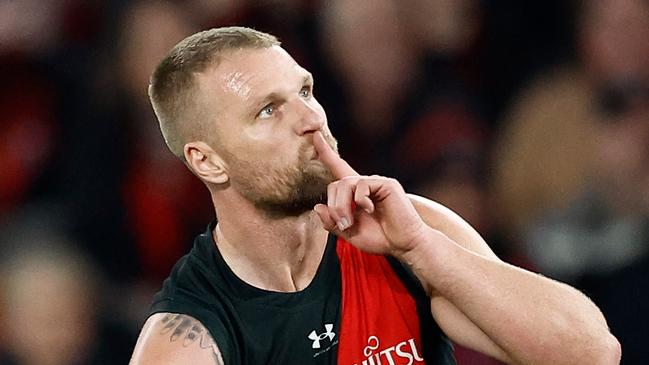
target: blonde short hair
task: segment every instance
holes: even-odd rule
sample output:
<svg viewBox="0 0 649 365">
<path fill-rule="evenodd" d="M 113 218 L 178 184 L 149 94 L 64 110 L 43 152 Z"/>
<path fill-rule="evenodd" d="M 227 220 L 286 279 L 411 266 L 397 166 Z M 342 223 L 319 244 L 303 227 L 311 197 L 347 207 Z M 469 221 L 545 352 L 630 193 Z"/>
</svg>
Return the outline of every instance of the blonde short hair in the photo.
<svg viewBox="0 0 649 365">
<path fill-rule="evenodd" d="M 203 72 L 209 67 L 218 64 L 220 57 L 224 52 L 242 49 L 249 49 L 268 48 L 281 44 L 275 36 L 245 27 L 224 27 L 211 29 L 194 34 L 179 42 L 159 64 L 152 75 L 149 87 L 149 96 L 167 146 L 177 156 L 184 161 L 184 145 L 191 140 L 198 139 L 203 129 L 199 101 L 194 75 Z"/>
</svg>

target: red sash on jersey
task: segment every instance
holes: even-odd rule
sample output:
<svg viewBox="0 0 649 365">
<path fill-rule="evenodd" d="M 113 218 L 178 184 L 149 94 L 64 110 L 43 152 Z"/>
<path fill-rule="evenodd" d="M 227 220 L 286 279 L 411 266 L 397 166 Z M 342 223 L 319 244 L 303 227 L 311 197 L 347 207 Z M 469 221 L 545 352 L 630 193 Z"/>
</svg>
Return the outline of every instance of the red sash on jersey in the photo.
<svg viewBox="0 0 649 365">
<path fill-rule="evenodd" d="M 385 257 L 365 253 L 339 237 L 337 244 L 337 254 L 339 258 L 342 278 L 342 317 L 341 321 L 338 354 L 338 365 L 401 365 L 424 364 L 421 348 L 419 321 L 415 301 L 395 273 Z"/>
</svg>

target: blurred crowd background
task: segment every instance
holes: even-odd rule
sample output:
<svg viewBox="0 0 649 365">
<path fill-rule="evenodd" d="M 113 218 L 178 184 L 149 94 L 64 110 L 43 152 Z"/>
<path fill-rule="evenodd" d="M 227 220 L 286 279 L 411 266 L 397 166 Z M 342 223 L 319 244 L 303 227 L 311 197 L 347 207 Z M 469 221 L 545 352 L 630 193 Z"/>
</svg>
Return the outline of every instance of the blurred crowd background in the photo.
<svg viewBox="0 0 649 365">
<path fill-rule="evenodd" d="M 177 41 L 196 31 L 217 26 L 243 24 L 278 35 L 286 49 L 316 77 L 315 94 L 327 111 L 331 128 L 340 141 L 341 154 L 362 172 L 396 176 L 409 191 L 428 196 L 453 208 L 478 229 L 503 259 L 574 285 L 593 299 L 601 308 L 623 347 L 623 364 L 649 363 L 649 58 L 649 0 L 547 0 L 543 1 L 483 0 L 186 0 L 182 1 L 0 0 L 0 365 L 66 365 L 127 363 L 152 296 L 177 260 L 213 217 L 208 192 L 165 147 L 147 98 L 148 77 L 157 63 Z M 495 364 L 492 360 L 458 347 L 459 364 Z"/>
</svg>

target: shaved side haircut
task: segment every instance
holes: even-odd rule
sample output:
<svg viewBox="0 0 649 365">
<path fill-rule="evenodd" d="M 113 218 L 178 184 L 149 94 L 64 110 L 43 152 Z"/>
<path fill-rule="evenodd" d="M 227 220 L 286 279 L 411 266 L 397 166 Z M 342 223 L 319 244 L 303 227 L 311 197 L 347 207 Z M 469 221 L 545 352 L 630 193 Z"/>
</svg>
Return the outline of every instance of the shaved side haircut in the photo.
<svg viewBox="0 0 649 365">
<path fill-rule="evenodd" d="M 161 131 L 167 145 L 174 154 L 186 163 L 183 150 L 186 143 L 204 136 L 205 126 L 203 122 L 206 116 L 201 113 L 202 108 L 197 85 L 195 75 L 203 72 L 209 67 L 217 66 L 220 61 L 220 57 L 223 53 L 243 49 L 255 49 L 268 48 L 281 44 L 275 36 L 248 28 L 242 27 L 224 27 L 211 29 L 194 34 L 179 42 L 159 64 L 152 75 L 149 87 L 149 96 L 155 113 L 159 122 Z"/>
</svg>

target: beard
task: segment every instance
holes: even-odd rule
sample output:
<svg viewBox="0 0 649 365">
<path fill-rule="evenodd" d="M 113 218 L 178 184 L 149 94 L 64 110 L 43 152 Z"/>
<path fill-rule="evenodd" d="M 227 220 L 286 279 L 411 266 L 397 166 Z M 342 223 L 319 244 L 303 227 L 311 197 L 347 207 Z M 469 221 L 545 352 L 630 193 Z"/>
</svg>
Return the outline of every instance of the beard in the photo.
<svg viewBox="0 0 649 365">
<path fill-rule="evenodd" d="M 230 178 L 231 186 L 258 209 L 263 212 L 270 218 L 279 218 L 297 216 L 313 209 L 314 205 L 327 202 L 327 186 L 335 179 L 330 171 L 318 160 L 311 160 L 309 152 L 312 144 L 304 144 L 299 150 L 297 163 L 280 168 L 273 167 L 269 163 L 244 161 L 232 155 L 229 156 Z M 329 135 L 324 139 L 336 150 L 336 141 Z"/>
</svg>

